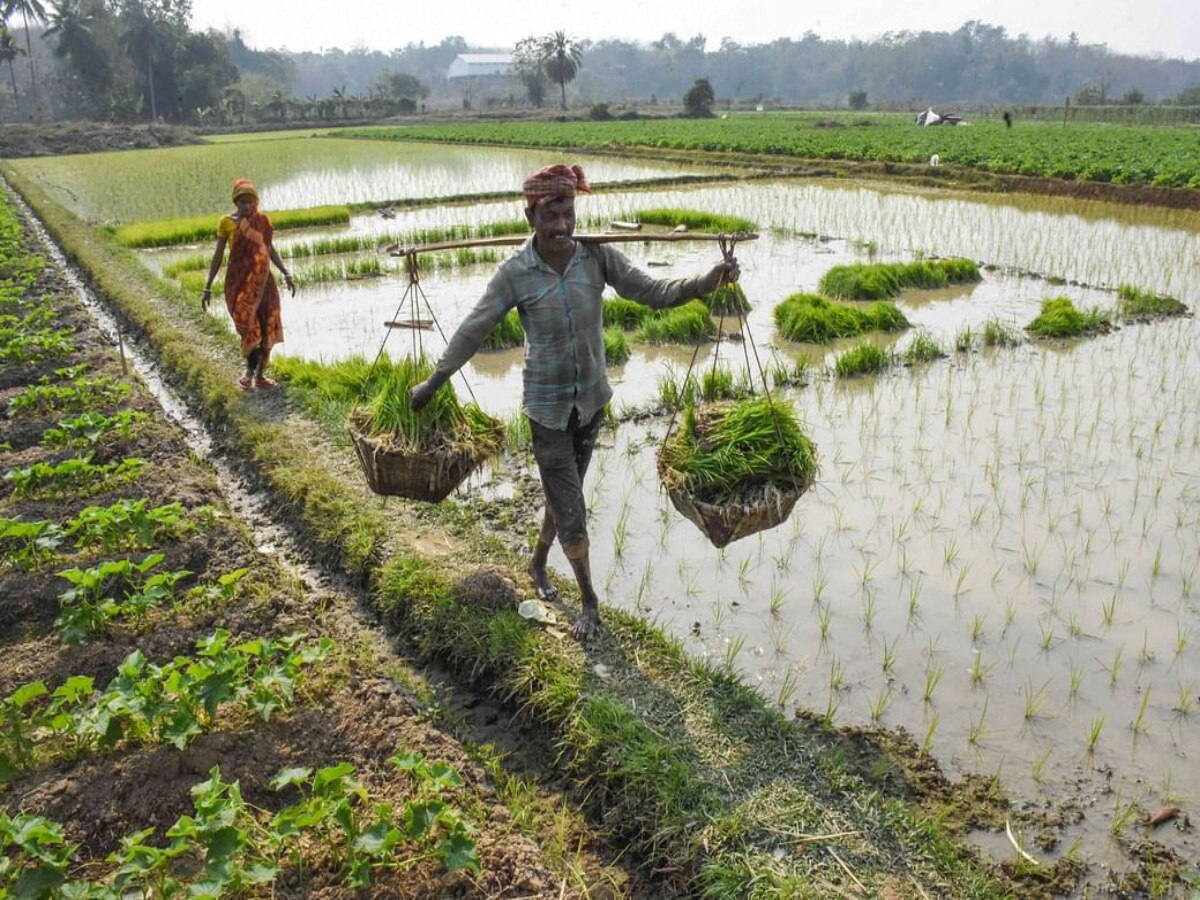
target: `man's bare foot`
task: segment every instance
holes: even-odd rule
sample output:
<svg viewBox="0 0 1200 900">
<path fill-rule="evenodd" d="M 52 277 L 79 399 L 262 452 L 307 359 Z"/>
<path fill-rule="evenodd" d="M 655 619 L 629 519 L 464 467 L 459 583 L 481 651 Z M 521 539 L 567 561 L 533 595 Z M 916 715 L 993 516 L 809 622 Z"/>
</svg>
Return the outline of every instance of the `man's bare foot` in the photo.
<svg viewBox="0 0 1200 900">
<path fill-rule="evenodd" d="M 598 635 L 601 629 L 601 623 L 598 613 L 591 611 L 584 611 L 571 626 L 571 635 L 581 642 L 585 642 Z"/>
<path fill-rule="evenodd" d="M 529 573 L 533 581 L 537 594 L 539 598 L 547 601 L 555 601 L 559 598 L 557 589 L 549 580 L 544 566 L 540 566 L 535 563 L 531 563 L 529 569 Z"/>
</svg>

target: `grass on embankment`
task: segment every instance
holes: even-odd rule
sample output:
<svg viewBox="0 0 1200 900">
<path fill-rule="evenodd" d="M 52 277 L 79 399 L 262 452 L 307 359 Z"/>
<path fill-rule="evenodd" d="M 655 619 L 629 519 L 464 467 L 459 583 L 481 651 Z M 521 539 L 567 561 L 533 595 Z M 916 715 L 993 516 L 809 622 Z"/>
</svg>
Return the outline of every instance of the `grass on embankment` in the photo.
<svg viewBox="0 0 1200 900">
<path fill-rule="evenodd" d="M 840 892 L 909 893 L 915 880 L 922 893 L 964 897 L 1002 897 L 1012 889 L 1005 876 L 980 866 L 965 841 L 949 837 L 939 823 L 945 809 L 913 805 L 917 782 L 906 781 L 901 768 L 914 746 L 895 759 L 807 722 L 783 717 L 734 677 L 688 659 L 679 644 L 627 615 L 606 610 L 607 634 L 586 651 L 520 619 L 511 608 L 494 612 L 457 600 L 448 587 L 458 573 L 487 559 L 518 567 L 523 563 L 511 549 L 480 531 L 473 508 L 390 503 L 386 518 L 361 482 L 335 475 L 327 457 L 330 440 L 286 417 L 276 422 L 269 403 L 236 389 L 237 345 L 221 320 L 205 315 L 177 289 L 140 268 L 132 254 L 52 204 L 35 184 L 17 183 L 67 252 L 91 272 L 95 285 L 214 427 L 326 561 L 373 587 L 377 607 L 391 627 L 431 657 L 508 700 L 561 751 L 557 762 L 578 787 L 575 795 L 617 836 L 627 839 L 639 863 L 652 870 L 665 892 L 718 896 L 824 896 Z M 416 557 L 406 535 L 432 523 L 460 547 L 438 559 Z M 797 843 L 802 834 L 828 835 L 828 839 Z M 598 676 L 596 662 L 603 661 L 608 674 Z M 944 789 L 935 803 L 951 799 Z"/>
</svg>

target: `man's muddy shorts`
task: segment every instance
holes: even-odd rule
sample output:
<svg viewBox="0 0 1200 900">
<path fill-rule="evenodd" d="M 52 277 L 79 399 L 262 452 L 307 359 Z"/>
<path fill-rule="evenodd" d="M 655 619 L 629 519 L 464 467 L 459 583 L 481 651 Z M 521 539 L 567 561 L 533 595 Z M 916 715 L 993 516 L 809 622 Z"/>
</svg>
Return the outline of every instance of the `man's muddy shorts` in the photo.
<svg viewBox="0 0 1200 900">
<path fill-rule="evenodd" d="M 583 479 L 588 467 L 603 418 L 603 410 L 597 412 L 589 422 L 580 424 L 577 410 L 573 410 L 565 431 L 549 429 L 530 419 L 533 450 L 538 466 L 547 505 L 554 519 L 559 539 L 566 555 L 571 558 L 578 558 L 587 552 L 586 506 L 583 491 Z"/>
</svg>

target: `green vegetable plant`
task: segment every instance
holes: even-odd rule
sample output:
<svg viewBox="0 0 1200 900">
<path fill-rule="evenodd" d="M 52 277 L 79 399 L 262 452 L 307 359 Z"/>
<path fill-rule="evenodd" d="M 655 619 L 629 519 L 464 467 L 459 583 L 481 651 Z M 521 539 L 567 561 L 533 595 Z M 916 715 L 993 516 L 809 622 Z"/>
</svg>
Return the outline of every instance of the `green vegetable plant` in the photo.
<svg viewBox="0 0 1200 900">
<path fill-rule="evenodd" d="M 60 421 L 57 427 L 48 428 L 43 432 L 42 443 L 49 446 L 64 447 L 95 447 L 108 436 L 124 439 L 132 438 L 149 418 L 148 413 L 131 409 L 121 409 L 110 417 L 98 412 L 88 412 Z"/>
<path fill-rule="evenodd" d="M 150 610 L 173 598 L 176 583 L 193 573 L 186 570 L 148 574 L 163 561 L 164 555 L 156 552 L 140 563 L 127 559 L 105 561 L 88 569 L 72 568 L 56 573 L 73 586 L 59 596 L 61 613 L 54 623 L 65 643 L 76 643 L 104 629 L 115 619 L 122 618 L 136 622 L 144 618 Z M 128 588 L 120 598 L 108 594 L 122 587 Z"/>
<path fill-rule="evenodd" d="M 82 457 L 77 457 L 54 464 L 38 462 L 26 468 L 9 470 L 3 478 L 13 484 L 13 494 L 17 497 L 35 495 L 47 497 L 70 495 L 85 496 L 102 492 L 117 484 L 135 479 L 146 464 L 146 460 L 139 458 L 130 458 L 103 465 L 92 465 L 92 453 Z"/>
<path fill-rule="evenodd" d="M 78 378 L 68 385 L 38 384 L 24 389 L 9 399 L 8 408 L 10 416 L 26 416 L 45 415 L 55 412 L 77 412 L 120 401 L 132 392 L 129 384 L 108 378 L 89 379 Z"/>
<path fill-rule="evenodd" d="M 54 557 L 65 538 L 62 528 L 53 522 L 43 520 L 28 522 L 18 519 L 0 518 L 0 548 L 3 552 L 3 567 L 11 567 L 27 571 L 36 570 Z"/>
</svg>

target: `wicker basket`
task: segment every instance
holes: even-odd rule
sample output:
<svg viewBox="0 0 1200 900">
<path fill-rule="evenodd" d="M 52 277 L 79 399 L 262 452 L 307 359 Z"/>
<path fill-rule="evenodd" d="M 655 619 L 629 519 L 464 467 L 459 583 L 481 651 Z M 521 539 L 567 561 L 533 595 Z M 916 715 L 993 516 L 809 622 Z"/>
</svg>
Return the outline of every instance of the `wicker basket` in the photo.
<svg viewBox="0 0 1200 900">
<path fill-rule="evenodd" d="M 475 470 L 482 461 L 492 454 L 492 448 L 475 448 L 466 446 L 450 451 L 434 452 L 426 450 L 396 450 L 384 448 L 379 441 L 350 427 L 349 430 L 369 486 L 377 494 L 434 502 L 439 502 L 444 499 Z"/>
<path fill-rule="evenodd" d="M 721 548 L 736 540 L 776 526 L 787 519 L 797 501 L 810 485 L 797 488 L 782 489 L 771 483 L 756 489 L 751 496 L 721 504 L 703 502 L 682 488 L 667 488 L 669 498 L 676 509 L 699 528 L 717 548 Z"/>
</svg>

